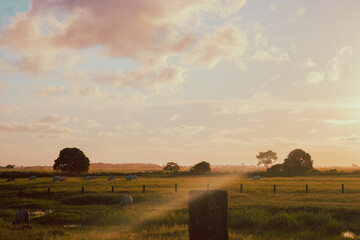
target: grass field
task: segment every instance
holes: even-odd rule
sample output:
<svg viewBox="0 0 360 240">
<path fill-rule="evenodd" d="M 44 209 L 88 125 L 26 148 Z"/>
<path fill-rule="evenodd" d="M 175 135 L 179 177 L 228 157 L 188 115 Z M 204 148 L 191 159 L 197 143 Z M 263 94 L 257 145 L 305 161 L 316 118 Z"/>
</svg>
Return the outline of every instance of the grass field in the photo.
<svg viewBox="0 0 360 240">
<path fill-rule="evenodd" d="M 337 177 L 304 177 L 282 178 L 265 178 L 255 182 L 232 173 L 231 175 L 184 176 L 180 177 L 141 177 L 136 181 L 127 182 L 124 178 L 118 178 L 114 181 L 108 182 L 106 177 L 99 177 L 95 180 L 86 181 L 78 177 L 71 177 L 65 182 L 52 183 L 52 178 L 38 178 L 34 181 L 20 178 L 8 183 L 3 178 L 0 184 L 0 239 L 188 239 L 188 193 L 192 190 L 205 190 L 208 183 L 211 190 L 220 189 L 228 191 L 229 205 L 229 231 L 230 239 L 344 239 L 343 233 L 349 231 L 356 235 L 360 233 L 360 177 L 355 176 Z M 31 215 L 31 227 L 14 225 L 10 224 L 16 209 L 27 209 Z M 120 197 L 127 194 L 133 196 L 134 203 L 122 210 L 117 207 Z M 49 186 L 51 190 L 51 199 L 47 198 Z M 305 193 L 305 184 L 308 184 L 309 193 Z M 174 191 L 174 184 L 178 184 L 178 192 Z M 146 185 L 146 193 L 142 192 L 142 185 Z M 22 189 L 23 196 L 19 198 L 19 189 Z M 240 184 L 243 184 L 243 193 L 240 192 Z M 82 185 L 85 190 L 84 194 L 80 193 Z M 276 183 L 276 194 L 272 191 Z M 346 189 L 342 194 L 342 183 Z M 111 186 L 115 186 L 115 192 L 111 191 Z"/>
</svg>

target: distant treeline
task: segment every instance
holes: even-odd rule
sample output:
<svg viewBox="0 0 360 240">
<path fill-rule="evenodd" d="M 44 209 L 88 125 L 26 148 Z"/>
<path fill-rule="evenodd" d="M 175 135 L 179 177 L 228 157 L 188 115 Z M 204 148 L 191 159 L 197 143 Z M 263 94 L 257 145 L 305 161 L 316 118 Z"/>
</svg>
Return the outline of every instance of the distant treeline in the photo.
<svg viewBox="0 0 360 240">
<path fill-rule="evenodd" d="M 194 173 L 183 171 L 175 172 L 171 173 L 163 171 L 136 171 L 128 172 L 130 171 L 122 172 L 118 171 L 114 172 L 110 171 L 104 171 L 84 173 L 65 173 L 53 171 L 0 171 L 0 178 L 6 179 L 11 177 L 18 178 L 29 178 L 30 176 L 43 177 L 53 177 L 59 175 L 71 177 L 83 177 L 88 175 L 103 176 L 110 176 L 125 177 L 129 175 L 129 174 L 134 175 L 140 176 L 157 177 L 167 177 L 190 176 L 199 175 L 198 173 Z M 208 173 L 201 173 L 201 175 L 217 176 L 229 174 L 237 174 L 233 172 L 210 172 Z"/>
<path fill-rule="evenodd" d="M 256 171 L 248 172 L 244 175 L 247 177 L 261 176 L 262 177 L 282 177 L 301 176 L 351 176 L 358 175 L 360 178 L 360 170 L 356 170 L 350 171 L 351 170 L 344 171 L 342 170 L 338 171 L 338 170 L 334 168 L 335 169 L 324 170 L 326 171 L 320 171 L 316 169 L 314 169 L 310 172 L 305 173 L 307 174 L 291 175 L 284 173 L 275 173 L 267 171 Z"/>
</svg>

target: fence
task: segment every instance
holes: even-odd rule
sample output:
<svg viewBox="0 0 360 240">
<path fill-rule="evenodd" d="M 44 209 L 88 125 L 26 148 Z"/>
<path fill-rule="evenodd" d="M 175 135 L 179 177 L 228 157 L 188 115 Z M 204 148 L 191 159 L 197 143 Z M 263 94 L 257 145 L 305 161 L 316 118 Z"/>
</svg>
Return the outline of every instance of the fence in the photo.
<svg viewBox="0 0 360 240">
<path fill-rule="evenodd" d="M 240 185 L 240 193 L 246 193 L 246 189 L 245 185 L 241 184 Z M 278 190 L 279 185 L 273 184 L 273 185 L 272 189 L 273 193 L 277 193 L 277 188 Z M 53 193 L 52 191 L 51 193 L 51 189 L 49 186 L 47 189 L 47 195 L 50 199 Z M 20 187 L 18 196 L 21 198 L 24 196 L 24 191 Z M 307 184 L 305 184 L 305 191 L 304 191 L 307 195 L 309 192 L 309 185 Z M 340 192 L 344 194 L 345 192 L 345 185 L 343 184 L 341 184 L 341 188 Z M 83 187 L 82 185 L 80 190 L 79 188 L 79 190 L 81 193 L 82 194 L 86 193 L 84 185 Z M 146 193 L 146 184 L 142 185 L 142 193 Z M 179 186 L 178 188 L 178 184 L 175 184 L 174 187 L 174 192 L 178 192 Z M 111 188 L 111 192 L 114 193 L 115 193 L 115 186 L 112 185 Z M 207 184 L 206 186 L 206 190 L 209 191 L 210 191 L 210 184 Z M 121 189 L 121 187 L 117 187 L 120 189 Z M 269 191 L 271 191 L 270 188 Z"/>
</svg>

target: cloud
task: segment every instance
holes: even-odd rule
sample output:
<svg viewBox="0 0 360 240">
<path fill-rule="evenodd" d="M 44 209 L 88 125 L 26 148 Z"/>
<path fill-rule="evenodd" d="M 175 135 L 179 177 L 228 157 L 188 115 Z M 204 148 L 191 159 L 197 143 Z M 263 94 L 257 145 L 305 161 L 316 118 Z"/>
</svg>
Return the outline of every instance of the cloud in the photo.
<svg viewBox="0 0 360 240">
<path fill-rule="evenodd" d="M 313 129 L 308 130 L 308 133 L 318 133 L 319 131 L 319 129 L 315 128 L 311 128 Z"/>
<path fill-rule="evenodd" d="M 322 121 L 324 123 L 329 124 L 335 127 L 344 126 L 344 125 L 353 124 L 358 122 L 358 120 L 352 120 L 354 119 L 349 120 L 345 120 L 333 119 L 330 119 Z"/>
<path fill-rule="evenodd" d="M 177 121 L 180 117 L 180 115 L 176 114 L 174 115 L 173 115 L 166 121 L 173 122 Z"/>
<path fill-rule="evenodd" d="M 247 128 L 236 128 L 234 129 L 221 129 L 215 132 L 217 133 L 214 134 L 219 135 L 224 135 L 222 136 L 231 135 L 238 135 L 246 132 L 253 131 L 255 130 L 251 130 Z"/>
<path fill-rule="evenodd" d="M 226 0 L 219 3 L 219 11 L 221 16 L 226 18 L 235 14 L 246 4 L 247 0 Z"/>
<path fill-rule="evenodd" d="M 279 64 L 283 63 L 281 62 L 289 61 L 289 55 L 286 53 L 282 52 L 279 48 L 275 47 L 273 47 L 263 50 L 259 50 L 254 53 L 253 58 L 254 59 L 261 62 L 275 62 Z"/>
<path fill-rule="evenodd" d="M 360 136 L 358 135 L 352 135 L 348 136 L 344 136 L 334 137 L 330 138 L 330 141 L 339 142 L 356 142 L 360 141 Z"/>
<path fill-rule="evenodd" d="M 302 7 L 300 8 L 295 12 L 295 16 L 298 17 L 304 15 L 306 11 L 306 8 Z"/>
<path fill-rule="evenodd" d="M 277 9 L 277 5 L 273 4 L 272 5 L 271 4 L 269 8 L 270 10 L 271 11 L 275 11 Z"/>
<path fill-rule="evenodd" d="M 59 95 L 66 92 L 66 88 L 63 86 L 59 86 L 61 87 L 46 87 L 38 89 L 35 94 L 37 96 L 43 97 L 46 96 Z"/>
<path fill-rule="evenodd" d="M 136 123 L 126 125 L 122 124 L 120 124 L 114 127 L 118 130 L 138 130 L 143 129 L 143 126 L 141 122 L 134 122 Z"/>
<path fill-rule="evenodd" d="M 201 37 L 193 49 L 187 53 L 183 59 L 183 62 L 190 64 L 194 64 L 200 67 L 205 68 L 212 68 L 218 64 L 223 61 L 233 60 L 237 59 L 244 54 L 246 46 L 248 45 L 248 40 L 246 32 L 242 31 L 232 23 L 228 22 L 217 28 L 214 32 L 208 34 Z"/>
<path fill-rule="evenodd" d="M 27 132 L 31 133 L 52 134 L 64 134 L 74 132 L 71 128 L 61 127 L 46 123 L 38 123 L 40 122 L 34 123 L 26 123 L 12 122 L 10 123 L 0 123 L 0 131 L 7 132 Z"/>
<path fill-rule="evenodd" d="M 102 97 L 103 95 L 103 93 L 101 91 L 99 86 L 91 86 L 87 87 L 83 89 L 76 92 L 77 95 L 84 97 L 94 97 L 94 96 L 98 97 Z"/>
<path fill-rule="evenodd" d="M 317 84 L 321 82 L 325 79 L 325 73 L 321 71 L 317 71 L 315 72 L 309 72 L 306 79 L 306 83 L 311 85 L 313 84 Z"/>
<path fill-rule="evenodd" d="M 303 67 L 307 67 L 311 68 L 312 67 L 316 67 L 317 65 L 317 64 L 310 56 L 304 63 L 299 66 Z"/>
<path fill-rule="evenodd" d="M 186 71 L 182 68 L 178 67 L 169 67 L 158 71 L 152 70 L 142 71 L 141 69 L 126 74 L 119 72 L 109 70 L 107 71 L 90 72 L 82 71 L 75 71 L 66 75 L 65 79 L 70 81 L 89 82 L 101 83 L 102 84 L 113 88 L 124 87 L 130 87 L 142 89 L 151 89 L 157 93 L 162 94 L 171 93 L 180 87 L 181 84 L 183 83 Z M 99 87 L 92 87 L 92 91 L 91 89 L 86 90 L 83 95 L 91 94 L 97 93 L 99 97 L 101 94 Z"/>
<path fill-rule="evenodd" d="M 43 123 L 68 123 L 70 119 L 70 116 L 60 116 L 56 114 L 49 114 L 49 115 L 39 120 L 38 122 Z"/>
<path fill-rule="evenodd" d="M 93 128 L 102 126 L 103 125 L 99 123 L 95 120 L 87 120 L 85 123 L 85 127 L 89 128 Z"/>
<path fill-rule="evenodd" d="M 306 79 L 306 83 L 310 85 L 318 84 L 325 81 L 329 81 L 333 82 L 338 81 L 344 69 L 347 65 L 350 72 L 352 66 L 350 62 L 349 64 L 349 58 L 352 54 L 352 48 L 348 46 L 344 46 L 346 47 L 341 48 L 339 52 L 335 55 L 335 57 L 330 60 L 328 64 L 328 69 L 324 70 L 317 71 L 313 71 L 308 73 Z M 308 58 L 308 60 L 303 64 L 299 66 L 306 67 L 315 67 L 316 63 L 310 58 Z"/>
<path fill-rule="evenodd" d="M 35 74 L 52 72 L 59 68 L 73 68 L 80 56 L 79 51 L 87 48 L 99 47 L 108 55 L 121 58 L 129 58 L 146 66 L 166 64 L 169 57 L 182 53 L 201 33 L 197 31 L 200 25 L 204 24 L 203 18 L 215 16 L 226 18 L 233 16 L 246 4 L 246 0 L 186 0 L 182 1 L 172 0 L 161 0 L 157 1 L 145 0 L 132 1 L 120 0 L 109 0 L 101 2 L 97 0 L 78 1 L 60 0 L 35 0 L 31 2 L 29 10 L 18 14 L 11 19 L 10 24 L 0 31 L 0 47 L 14 51 L 19 57 L 15 60 L 7 60 L 7 63 L 17 70 Z M 208 45 L 205 50 L 213 47 Z"/>
<path fill-rule="evenodd" d="M 206 129 L 205 128 L 204 126 L 196 126 L 182 125 L 172 128 L 158 128 L 158 131 L 163 134 L 169 135 L 182 136 L 192 136 L 198 134 Z"/>
<path fill-rule="evenodd" d="M 348 46 L 344 47 L 343 47 L 335 57 L 329 62 L 329 66 L 328 77 L 330 81 L 337 81 L 339 78 L 345 64 L 346 64 L 348 57 L 352 55 L 352 48 Z"/>
<path fill-rule="evenodd" d="M 219 112 L 216 113 L 220 114 L 250 114 L 257 113 L 263 111 L 263 109 L 262 107 L 247 105 L 241 105 L 243 106 L 238 106 L 222 107 Z"/>
</svg>

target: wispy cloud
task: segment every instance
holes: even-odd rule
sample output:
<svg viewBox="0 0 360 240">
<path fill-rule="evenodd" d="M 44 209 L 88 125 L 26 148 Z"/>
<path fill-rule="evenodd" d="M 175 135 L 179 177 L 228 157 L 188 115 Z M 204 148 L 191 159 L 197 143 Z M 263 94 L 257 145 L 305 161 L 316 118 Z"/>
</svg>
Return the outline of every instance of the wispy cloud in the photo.
<svg viewBox="0 0 360 240">
<path fill-rule="evenodd" d="M 271 4 L 269 8 L 271 11 L 275 11 L 277 9 L 277 5 L 273 4 L 272 5 Z"/>
<path fill-rule="evenodd" d="M 335 127 L 342 126 L 350 124 L 353 124 L 358 122 L 358 120 L 351 119 L 349 120 L 332 119 L 331 119 L 328 119 L 321 122 L 328 124 L 329 124 Z"/>
<path fill-rule="evenodd" d="M 302 7 L 300 8 L 295 12 L 295 16 L 298 17 L 304 15 L 306 11 L 306 8 Z"/>
<path fill-rule="evenodd" d="M 330 141 L 339 142 L 356 142 L 360 141 L 360 135 L 351 135 L 349 136 L 344 136 L 334 137 L 330 138 Z"/>
<path fill-rule="evenodd" d="M 341 49 L 335 56 L 335 57 L 330 60 L 328 64 L 328 68 L 324 70 L 317 71 L 313 71 L 308 73 L 306 79 L 306 83 L 311 85 L 318 84 L 324 81 L 329 81 L 334 82 L 339 80 L 344 68 L 347 66 L 351 69 L 351 63 L 349 63 L 349 58 L 352 54 L 352 48 L 348 46 L 342 48 Z M 316 63 L 311 60 L 313 59 L 309 58 L 306 63 L 301 66 L 314 67 L 315 67 Z"/>
<path fill-rule="evenodd" d="M 100 127 L 103 125 L 99 123 L 95 120 L 87 120 L 85 123 L 85 127 L 90 128 Z"/>
<path fill-rule="evenodd" d="M 246 32 L 240 30 L 235 24 L 229 23 L 225 23 L 224 25 L 216 29 L 213 33 L 203 36 L 198 42 L 194 48 L 185 56 L 183 61 L 190 64 L 195 64 L 201 67 L 207 68 L 211 68 L 223 61 L 237 59 L 243 55 L 248 44 L 248 40 Z"/>
<path fill-rule="evenodd" d="M 325 73 L 321 71 L 317 71 L 315 72 L 309 72 L 306 79 L 307 84 L 317 84 L 321 82 L 325 79 Z"/>
<path fill-rule="evenodd" d="M 62 134 L 74 132 L 72 129 L 65 127 L 56 126 L 51 124 L 45 123 L 26 123 L 13 122 L 9 123 L 0 123 L 0 131 L 13 132 L 23 132 L 36 133 L 40 133 L 45 134 L 43 133 L 52 134 Z"/>
<path fill-rule="evenodd" d="M 317 65 L 317 63 L 310 57 L 303 63 L 299 65 L 302 67 L 310 67 L 308 68 L 316 67 Z"/>
<path fill-rule="evenodd" d="M 351 56 L 352 52 L 352 48 L 347 46 L 348 47 L 343 47 L 335 57 L 329 62 L 329 66 L 328 77 L 330 81 L 338 81 L 340 77 L 340 75 L 342 71 L 348 57 Z"/>
<path fill-rule="evenodd" d="M 203 126 L 193 126 L 185 125 L 181 125 L 176 127 L 170 128 L 158 128 L 158 131 L 163 134 L 177 136 L 192 136 L 200 133 L 205 130 L 205 127 Z"/>
<path fill-rule="evenodd" d="M 64 93 L 66 92 L 66 88 L 64 86 L 60 86 L 58 87 L 45 87 L 41 88 L 36 91 L 35 95 L 38 96 L 42 97 L 47 96 L 59 95 Z"/>
<path fill-rule="evenodd" d="M 60 116 L 56 114 L 49 114 L 49 115 L 39 120 L 38 122 L 45 123 L 68 123 L 71 118 L 70 116 Z"/>
<path fill-rule="evenodd" d="M 286 53 L 280 50 L 279 48 L 275 47 L 271 47 L 271 48 L 263 50 L 256 51 L 253 56 L 254 59 L 263 62 L 275 62 L 279 64 L 286 61 L 290 61 L 288 60 L 290 59 L 288 53 Z"/>
</svg>

